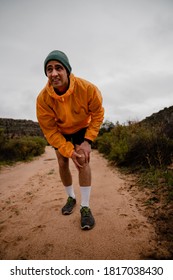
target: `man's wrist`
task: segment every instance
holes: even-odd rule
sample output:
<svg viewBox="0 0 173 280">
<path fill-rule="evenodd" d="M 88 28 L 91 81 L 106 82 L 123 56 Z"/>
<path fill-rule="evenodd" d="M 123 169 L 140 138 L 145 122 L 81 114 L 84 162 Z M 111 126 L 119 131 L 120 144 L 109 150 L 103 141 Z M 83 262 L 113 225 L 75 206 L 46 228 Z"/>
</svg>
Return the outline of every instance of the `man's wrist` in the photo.
<svg viewBox="0 0 173 280">
<path fill-rule="evenodd" d="M 85 138 L 84 137 L 84 141 L 88 142 L 91 146 L 92 143 L 92 140 Z"/>
</svg>

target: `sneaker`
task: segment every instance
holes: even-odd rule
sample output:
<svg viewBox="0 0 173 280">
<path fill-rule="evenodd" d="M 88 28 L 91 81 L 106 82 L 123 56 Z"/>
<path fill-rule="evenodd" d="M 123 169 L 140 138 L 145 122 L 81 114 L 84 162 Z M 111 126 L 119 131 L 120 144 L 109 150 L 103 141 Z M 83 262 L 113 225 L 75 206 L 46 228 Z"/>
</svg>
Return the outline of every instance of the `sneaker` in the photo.
<svg viewBox="0 0 173 280">
<path fill-rule="evenodd" d="M 76 199 L 72 198 L 73 197 L 68 197 L 67 201 L 63 208 L 62 209 L 62 214 L 64 215 L 68 215 L 72 213 L 76 203 Z"/>
<path fill-rule="evenodd" d="M 94 227 L 95 223 L 94 217 L 93 216 L 89 207 L 82 207 L 80 211 L 81 215 L 81 229 L 86 230 L 92 229 Z"/>
</svg>

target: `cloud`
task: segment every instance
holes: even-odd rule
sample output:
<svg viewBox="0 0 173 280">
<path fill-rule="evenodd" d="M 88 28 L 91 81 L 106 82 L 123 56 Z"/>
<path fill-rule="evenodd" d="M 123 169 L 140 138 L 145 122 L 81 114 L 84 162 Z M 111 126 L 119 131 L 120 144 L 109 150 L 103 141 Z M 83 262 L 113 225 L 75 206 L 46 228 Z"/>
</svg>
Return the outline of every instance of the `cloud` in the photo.
<svg viewBox="0 0 173 280">
<path fill-rule="evenodd" d="M 103 94 L 105 107 L 107 108 L 106 113 L 106 118 L 111 118 L 108 116 L 112 115 L 115 121 L 125 122 L 129 120 L 137 119 L 140 120 L 145 117 L 162 108 L 169 106 L 173 103 L 172 88 L 173 90 L 173 74 L 169 74 L 162 72 L 158 73 L 148 72 L 141 72 L 135 75 L 123 76 L 116 78 L 107 84 L 105 84 L 101 87 Z"/>
<path fill-rule="evenodd" d="M 105 118 L 114 122 L 118 120 L 124 122 L 129 119 L 143 118 L 165 107 L 171 106 L 173 102 L 172 97 L 173 88 L 172 77 L 173 53 L 173 20 L 172 16 L 173 8 L 173 0 L 125 0 L 121 1 L 115 0 L 81 0 L 65 1 L 53 0 L 48 1 L 42 0 L 28 1 L 16 0 L 2 1 L 0 15 L 0 58 L 1 62 L 0 75 L 1 79 L 0 88 L 0 117 L 26 118 L 36 120 L 35 113 L 35 101 L 36 97 L 47 81 L 43 69 L 43 62 L 48 53 L 54 49 L 59 49 L 65 52 L 69 57 L 74 74 L 90 81 L 97 85 L 101 91 L 103 96 L 105 109 Z"/>
</svg>

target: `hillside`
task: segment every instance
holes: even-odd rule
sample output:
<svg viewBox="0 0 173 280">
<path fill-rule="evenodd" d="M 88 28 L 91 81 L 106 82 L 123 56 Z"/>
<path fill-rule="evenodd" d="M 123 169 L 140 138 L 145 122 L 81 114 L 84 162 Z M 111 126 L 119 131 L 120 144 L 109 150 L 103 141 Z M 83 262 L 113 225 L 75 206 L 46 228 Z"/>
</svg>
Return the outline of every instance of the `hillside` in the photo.
<svg viewBox="0 0 173 280">
<path fill-rule="evenodd" d="M 172 139 L 173 137 L 173 106 L 167 108 L 165 108 L 156 113 L 154 113 L 150 116 L 145 118 L 145 119 L 141 121 L 142 124 L 146 124 L 146 125 L 154 127 L 160 127 L 161 130 L 162 128 L 163 133 L 167 136 Z"/>
<path fill-rule="evenodd" d="M 30 120 L 15 119 L 5 118 L 0 118 L 0 129 L 4 129 L 4 133 L 7 138 L 12 138 L 24 136 L 39 136 L 43 137 L 43 135 L 38 123 Z"/>
<path fill-rule="evenodd" d="M 151 116 L 147 117 L 142 121 L 145 122 L 149 122 L 153 124 L 153 125 L 158 123 L 159 122 L 166 123 L 170 123 L 172 122 L 173 124 L 173 106 L 169 107 L 166 107 L 158 112 L 157 113 L 153 113 Z"/>
</svg>

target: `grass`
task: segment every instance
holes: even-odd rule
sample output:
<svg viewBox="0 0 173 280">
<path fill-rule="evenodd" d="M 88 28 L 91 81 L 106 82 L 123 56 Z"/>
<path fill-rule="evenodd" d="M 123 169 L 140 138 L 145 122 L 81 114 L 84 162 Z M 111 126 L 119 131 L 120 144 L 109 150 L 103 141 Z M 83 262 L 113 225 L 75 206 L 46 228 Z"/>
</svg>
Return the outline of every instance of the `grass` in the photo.
<svg viewBox="0 0 173 280">
<path fill-rule="evenodd" d="M 154 191 L 160 198 L 161 199 L 162 197 L 162 201 L 167 204 L 172 202 L 173 204 L 173 171 L 172 169 L 164 168 L 166 169 L 152 168 L 150 169 L 148 171 L 148 169 L 141 171 L 143 172 L 137 173 L 139 174 L 139 178 L 138 182 L 143 188 L 147 188 Z"/>
</svg>

